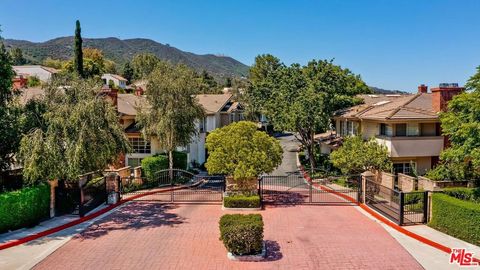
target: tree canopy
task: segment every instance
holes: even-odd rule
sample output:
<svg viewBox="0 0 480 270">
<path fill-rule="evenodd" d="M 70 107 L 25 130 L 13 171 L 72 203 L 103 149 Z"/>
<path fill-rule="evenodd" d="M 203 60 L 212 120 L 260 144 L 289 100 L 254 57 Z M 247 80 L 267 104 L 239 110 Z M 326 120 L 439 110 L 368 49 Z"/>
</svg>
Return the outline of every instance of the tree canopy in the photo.
<svg viewBox="0 0 480 270">
<path fill-rule="evenodd" d="M 10 55 L 12 60 L 12 64 L 15 65 L 23 65 L 27 62 L 23 55 L 23 51 L 19 48 L 12 48 L 10 51 Z"/>
<path fill-rule="evenodd" d="M 271 55 L 262 55 L 257 57 L 255 62 L 250 71 L 250 78 L 253 84 L 248 89 L 247 97 L 253 109 L 265 115 L 276 130 L 293 131 L 301 143 L 306 149 L 310 158 L 311 167 L 315 167 L 314 150 L 314 134 L 324 132 L 330 128 L 331 118 L 336 110 L 354 105 L 360 102 L 356 95 L 362 93 L 367 93 L 371 91 L 358 75 L 354 74 L 349 70 L 333 64 L 333 61 L 325 60 L 313 60 L 304 66 L 297 64 L 286 66 L 277 58 Z"/>
<path fill-rule="evenodd" d="M 153 54 L 149 53 L 141 53 L 143 54 L 138 54 L 134 56 L 131 62 L 131 65 L 133 69 L 134 73 L 134 78 L 137 79 L 148 79 L 148 76 L 153 72 L 156 67 L 161 61 L 158 57 Z"/>
<path fill-rule="evenodd" d="M 79 20 L 77 20 L 76 23 L 75 33 L 74 40 L 74 54 L 73 65 L 74 69 L 80 77 L 84 76 L 83 56 L 82 43 L 83 41 L 81 35 L 81 28 Z"/>
<path fill-rule="evenodd" d="M 0 38 L 0 128 L 0 171 L 7 169 L 14 161 L 14 154 L 18 148 L 20 135 L 20 109 L 14 102 L 14 97 L 12 93 L 12 79 L 14 75 L 14 72 L 12 68 L 10 56 L 7 52 L 1 37 Z"/>
<path fill-rule="evenodd" d="M 205 165 L 209 173 L 214 174 L 225 174 L 233 176 L 236 179 L 244 179 L 258 176 L 264 173 L 270 173 L 281 163 L 283 151 L 278 141 L 264 132 L 257 130 L 257 126 L 252 122 L 244 121 L 236 122 L 213 131 L 207 136 L 206 142 L 206 146 L 209 152 L 209 156 Z"/>
<path fill-rule="evenodd" d="M 441 152 L 439 165 L 428 173 L 427 176 L 436 180 L 480 180 L 480 68 L 477 68 L 477 73 L 470 78 L 466 85 L 471 92 L 462 93 L 454 97 L 448 104 L 448 110 L 440 115 L 441 124 L 443 135 L 448 137 L 451 146 Z"/>
<path fill-rule="evenodd" d="M 123 130 L 119 124 L 116 110 L 108 100 L 102 96 L 100 90 L 101 86 L 95 81 L 57 78 L 45 86 L 45 97 L 41 100 L 43 104 L 33 110 L 41 114 L 41 122 L 39 126 L 31 128 L 21 141 L 20 156 L 24 166 L 24 178 L 31 183 L 55 179 L 73 181 L 77 180 L 79 175 L 89 172 L 103 169 L 117 160 L 119 153 L 125 153 L 129 151 L 129 145 Z"/>
<path fill-rule="evenodd" d="M 388 151 L 386 147 L 379 144 L 373 139 L 365 141 L 359 136 L 351 136 L 344 139 L 342 146 L 338 149 L 331 153 L 330 157 L 334 166 L 341 169 L 342 173 L 349 174 L 359 174 L 367 170 L 378 170 L 391 171 L 392 164 L 388 155 Z"/>
<path fill-rule="evenodd" d="M 170 161 L 169 168 L 173 168 L 173 159 L 172 152 L 178 147 L 186 147 L 191 141 L 193 137 L 198 131 L 196 125 L 196 121 L 204 117 L 204 109 L 198 102 L 195 95 L 200 87 L 195 72 L 191 69 L 184 65 L 174 65 L 164 62 L 159 62 L 149 76 L 146 94 L 146 99 L 148 104 L 147 109 L 143 108 L 139 108 L 139 112 L 136 119 L 142 130 L 143 135 L 148 138 L 153 137 L 157 138 L 161 147 L 169 152 L 169 157 Z"/>
</svg>

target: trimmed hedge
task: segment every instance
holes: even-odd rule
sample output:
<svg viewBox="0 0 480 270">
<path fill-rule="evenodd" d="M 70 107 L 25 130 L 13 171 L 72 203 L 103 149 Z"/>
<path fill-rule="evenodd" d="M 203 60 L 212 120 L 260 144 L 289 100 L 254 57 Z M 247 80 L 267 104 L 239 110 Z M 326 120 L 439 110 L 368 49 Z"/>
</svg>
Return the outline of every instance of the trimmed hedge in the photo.
<svg viewBox="0 0 480 270">
<path fill-rule="evenodd" d="M 443 192 L 448 195 L 455 198 L 467 201 L 471 201 L 475 202 L 480 203 L 480 188 L 471 188 L 461 187 L 457 187 L 455 188 L 447 188 L 443 189 Z"/>
<path fill-rule="evenodd" d="M 166 156 L 162 155 L 153 155 L 155 156 L 150 156 L 142 159 L 142 169 L 147 179 L 151 180 L 155 179 L 155 173 L 161 170 L 168 169 L 168 159 Z"/>
<path fill-rule="evenodd" d="M 263 245 L 263 239 L 264 225 L 262 217 L 260 214 L 250 214 L 246 215 L 238 214 L 228 214 L 221 217 L 219 224 L 220 226 L 220 240 L 222 240 L 227 250 L 235 255 L 253 255 L 261 253 Z"/>
<path fill-rule="evenodd" d="M 38 224 L 41 220 L 49 217 L 50 205 L 50 187 L 47 185 L 40 185 L 40 186 L 24 188 L 20 190 L 0 194 L 0 233 L 25 227 L 30 227 Z"/>
<path fill-rule="evenodd" d="M 441 193 L 434 193 L 432 196 L 432 218 L 429 224 L 429 226 L 452 236 L 458 238 L 475 245 L 480 245 L 480 204 L 461 200 Z"/>
<path fill-rule="evenodd" d="M 224 197 L 224 207 L 231 208 L 258 208 L 261 206 L 260 197 L 257 195 L 248 196 L 242 195 L 233 195 L 235 196 Z"/>
</svg>

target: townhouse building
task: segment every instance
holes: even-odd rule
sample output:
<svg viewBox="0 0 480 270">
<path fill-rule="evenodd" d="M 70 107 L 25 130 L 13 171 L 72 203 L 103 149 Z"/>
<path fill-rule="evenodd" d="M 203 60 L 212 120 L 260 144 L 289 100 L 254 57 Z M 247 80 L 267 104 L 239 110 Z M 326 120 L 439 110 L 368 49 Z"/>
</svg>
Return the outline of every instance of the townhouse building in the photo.
<svg viewBox="0 0 480 270">
<path fill-rule="evenodd" d="M 337 112 L 334 117 L 335 131 L 319 137 L 322 152 L 327 154 L 339 147 L 343 137 L 351 135 L 359 135 L 366 140 L 373 138 L 380 144 L 386 146 L 394 168 L 395 173 L 412 174 L 413 170 L 422 175 L 437 164 L 441 152 L 448 144 L 448 139 L 442 136 L 439 113 L 446 110 L 448 101 L 458 94 L 464 91 L 464 87 L 459 87 L 458 84 L 449 84 L 443 83 L 436 87 L 432 88 L 429 93 L 427 85 L 419 85 L 417 94 L 397 95 L 361 95 L 365 103 Z"/>
</svg>

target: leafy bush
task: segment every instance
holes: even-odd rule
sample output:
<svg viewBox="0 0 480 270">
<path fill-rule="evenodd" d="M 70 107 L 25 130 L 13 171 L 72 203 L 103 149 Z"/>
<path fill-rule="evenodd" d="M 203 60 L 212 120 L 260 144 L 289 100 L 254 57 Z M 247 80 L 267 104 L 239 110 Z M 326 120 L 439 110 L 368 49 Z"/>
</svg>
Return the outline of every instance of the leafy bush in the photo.
<svg viewBox="0 0 480 270">
<path fill-rule="evenodd" d="M 452 236 L 476 245 L 480 245 L 480 204 L 475 203 L 454 198 L 442 193 L 434 193 L 432 199 L 432 219 L 429 224 L 429 226 Z"/>
<path fill-rule="evenodd" d="M 262 217 L 260 214 L 250 214 L 246 215 L 238 214 L 228 214 L 221 217 L 219 224 L 220 226 L 220 240 L 222 240 L 227 250 L 235 255 L 252 255 L 261 253 L 263 245 L 263 237 L 264 225 Z"/>
<path fill-rule="evenodd" d="M 50 188 L 47 184 L 34 187 L 24 188 L 20 190 L 0 194 L 0 233 L 21 228 L 28 226 L 33 226 L 39 223 L 43 219 L 49 217 L 50 201 Z"/>
<path fill-rule="evenodd" d="M 187 168 L 187 153 L 180 152 L 174 151 L 173 154 L 173 164 L 174 168 L 176 168 L 186 170 Z"/>
<path fill-rule="evenodd" d="M 250 196 L 240 195 L 233 195 L 235 196 L 224 197 L 224 206 L 228 208 L 259 208 L 261 204 L 260 203 L 260 197 L 257 195 Z"/>
<path fill-rule="evenodd" d="M 471 201 L 475 202 L 480 203 L 480 188 L 473 188 L 457 187 L 455 188 L 444 188 L 443 192 L 448 195 L 455 198 L 467 201 Z"/>
<path fill-rule="evenodd" d="M 153 156 L 147 157 L 143 159 L 142 160 L 142 168 L 145 175 L 147 179 L 152 180 L 155 178 L 155 173 L 161 170 L 168 169 L 168 159 L 166 156 L 162 155 L 155 155 Z"/>
</svg>

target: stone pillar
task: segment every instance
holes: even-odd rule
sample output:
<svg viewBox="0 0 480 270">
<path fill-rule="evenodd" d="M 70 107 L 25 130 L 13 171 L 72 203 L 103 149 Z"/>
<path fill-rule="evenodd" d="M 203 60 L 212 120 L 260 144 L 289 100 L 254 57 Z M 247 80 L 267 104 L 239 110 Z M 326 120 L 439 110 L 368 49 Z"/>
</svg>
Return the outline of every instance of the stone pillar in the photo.
<svg viewBox="0 0 480 270">
<path fill-rule="evenodd" d="M 107 200 L 107 204 L 113 204 L 117 203 L 120 199 L 119 174 L 115 173 L 110 173 L 105 176 L 106 186 L 106 190 L 108 198 Z"/>
<path fill-rule="evenodd" d="M 58 180 L 50 180 L 52 181 L 48 181 L 50 186 L 50 218 L 53 218 L 55 215 L 55 194 L 55 190 L 58 185 Z"/>
<path fill-rule="evenodd" d="M 362 194 L 361 199 L 362 197 L 362 203 L 365 203 L 366 201 L 366 194 L 367 180 L 372 181 L 374 181 L 375 177 L 375 174 L 370 171 L 366 171 L 361 174 L 362 180 L 362 186 L 361 190 Z"/>
<path fill-rule="evenodd" d="M 427 223 L 430 222 L 433 215 L 432 212 L 432 198 L 433 192 L 429 191 L 431 192 L 428 192 L 428 210 Z"/>
</svg>

